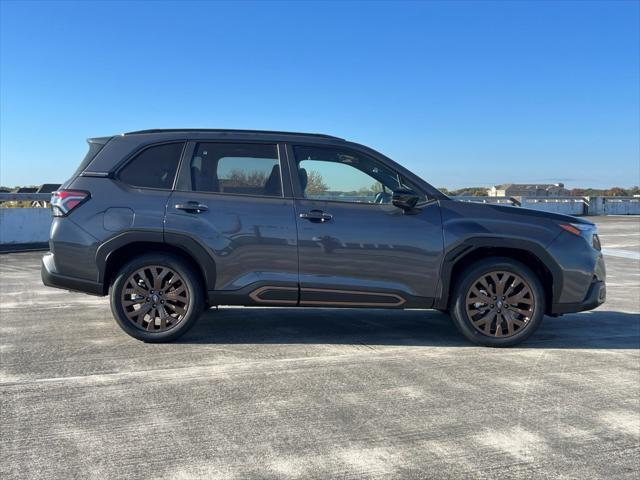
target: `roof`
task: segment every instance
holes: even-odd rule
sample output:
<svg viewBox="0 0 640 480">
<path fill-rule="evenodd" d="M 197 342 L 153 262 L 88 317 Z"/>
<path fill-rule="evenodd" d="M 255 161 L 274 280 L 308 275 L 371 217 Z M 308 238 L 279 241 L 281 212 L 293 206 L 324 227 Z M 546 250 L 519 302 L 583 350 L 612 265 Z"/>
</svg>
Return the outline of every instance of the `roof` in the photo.
<svg viewBox="0 0 640 480">
<path fill-rule="evenodd" d="M 195 128 L 178 128 L 174 129 L 152 129 L 127 132 L 122 135 L 131 135 L 150 134 L 165 133 L 188 132 L 218 133 L 260 135 L 277 135 L 298 136 L 317 137 L 338 140 L 345 140 L 341 138 L 325 134 L 311 133 L 290 132 L 282 131 L 256 130 L 228 129 L 217 129 Z"/>
<path fill-rule="evenodd" d="M 562 188 L 565 186 L 562 184 L 517 184 L 505 184 L 497 185 L 493 188 L 504 190 L 512 188 L 519 189 L 541 189 L 558 188 Z"/>
<path fill-rule="evenodd" d="M 43 184 L 38 188 L 36 193 L 51 193 L 57 190 L 62 185 L 60 184 Z"/>
</svg>

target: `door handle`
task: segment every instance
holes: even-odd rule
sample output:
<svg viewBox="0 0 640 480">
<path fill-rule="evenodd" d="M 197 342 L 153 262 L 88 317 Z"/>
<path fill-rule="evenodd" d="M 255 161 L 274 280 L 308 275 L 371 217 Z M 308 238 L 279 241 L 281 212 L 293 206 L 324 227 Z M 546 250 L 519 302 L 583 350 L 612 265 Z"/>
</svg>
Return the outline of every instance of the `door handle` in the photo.
<svg viewBox="0 0 640 480">
<path fill-rule="evenodd" d="M 175 207 L 176 209 L 183 210 L 190 213 L 201 213 L 209 210 L 208 206 L 194 201 L 190 201 L 182 204 L 176 204 Z"/>
<path fill-rule="evenodd" d="M 332 219 L 333 217 L 332 215 L 324 212 L 320 210 L 312 210 L 309 212 L 299 214 L 299 218 L 311 221 L 311 222 L 324 223 Z"/>
</svg>

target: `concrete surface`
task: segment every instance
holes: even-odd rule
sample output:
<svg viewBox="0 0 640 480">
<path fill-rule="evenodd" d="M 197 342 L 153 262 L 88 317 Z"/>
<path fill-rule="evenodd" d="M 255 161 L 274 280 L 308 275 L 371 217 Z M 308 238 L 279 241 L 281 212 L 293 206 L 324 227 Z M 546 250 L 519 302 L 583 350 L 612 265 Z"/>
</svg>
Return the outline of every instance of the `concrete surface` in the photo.
<svg viewBox="0 0 640 480">
<path fill-rule="evenodd" d="M 594 312 L 548 318 L 534 337 L 520 348 L 497 350 L 470 346 L 457 335 L 446 316 L 432 311 L 226 309 L 208 312 L 183 342 L 164 345 L 143 344 L 122 334 L 111 317 L 106 299 L 44 288 L 39 281 L 39 253 L 0 255 L 0 387 L 1 401 L 0 478 L 168 478 L 350 479 L 425 478 L 638 478 L 640 443 L 640 218 L 599 217 L 609 274 L 609 302 Z"/>
</svg>

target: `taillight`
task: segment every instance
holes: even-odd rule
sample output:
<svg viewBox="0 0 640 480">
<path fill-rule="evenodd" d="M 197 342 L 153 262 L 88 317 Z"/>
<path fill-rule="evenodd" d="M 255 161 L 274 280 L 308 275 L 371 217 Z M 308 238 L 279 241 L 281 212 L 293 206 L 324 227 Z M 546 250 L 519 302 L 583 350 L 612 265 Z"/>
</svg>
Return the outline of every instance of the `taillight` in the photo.
<svg viewBox="0 0 640 480">
<path fill-rule="evenodd" d="M 60 217 L 68 215 L 73 210 L 90 198 L 90 193 L 86 191 L 72 190 L 60 190 L 52 193 L 51 201 L 52 215 L 56 217 Z"/>
</svg>

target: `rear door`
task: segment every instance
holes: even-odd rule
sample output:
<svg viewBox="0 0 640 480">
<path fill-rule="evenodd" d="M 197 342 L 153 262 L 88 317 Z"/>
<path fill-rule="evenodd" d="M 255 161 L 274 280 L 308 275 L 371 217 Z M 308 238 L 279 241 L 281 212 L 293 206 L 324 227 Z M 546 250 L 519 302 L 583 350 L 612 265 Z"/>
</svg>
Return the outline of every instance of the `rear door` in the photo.
<svg viewBox="0 0 640 480">
<path fill-rule="evenodd" d="M 300 295 L 300 305 L 411 307 L 426 307 L 436 294 L 439 267 L 443 247 L 441 218 L 438 205 L 383 162 L 365 153 L 348 148 L 307 145 L 293 145 L 288 149 L 295 192 L 296 219 L 298 226 Z M 423 197 L 416 211 L 408 214 L 391 204 L 392 192 L 398 189 L 412 189 Z"/>
<path fill-rule="evenodd" d="M 189 143 L 182 160 L 176 188 L 167 205 L 165 236 L 187 235 L 203 246 L 215 263 L 215 285 L 209 285 L 210 296 L 216 304 L 296 304 L 298 300 L 297 241 L 293 202 L 286 162 L 282 162 L 284 149 L 276 143 L 202 141 Z"/>
</svg>

